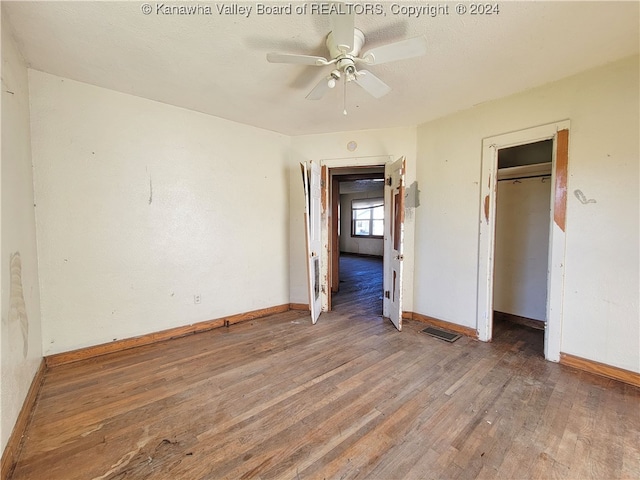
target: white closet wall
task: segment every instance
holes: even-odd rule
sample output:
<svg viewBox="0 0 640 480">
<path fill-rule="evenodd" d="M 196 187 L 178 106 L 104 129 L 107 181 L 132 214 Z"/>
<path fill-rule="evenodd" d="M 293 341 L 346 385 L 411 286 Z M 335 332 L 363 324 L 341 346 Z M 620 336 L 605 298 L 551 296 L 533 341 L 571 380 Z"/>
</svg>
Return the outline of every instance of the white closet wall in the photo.
<svg viewBox="0 0 640 480">
<path fill-rule="evenodd" d="M 548 258 L 551 182 L 549 177 L 534 177 L 516 180 L 506 180 L 498 182 L 495 251 L 494 310 L 542 321 L 546 321 L 547 270 Z"/>
</svg>

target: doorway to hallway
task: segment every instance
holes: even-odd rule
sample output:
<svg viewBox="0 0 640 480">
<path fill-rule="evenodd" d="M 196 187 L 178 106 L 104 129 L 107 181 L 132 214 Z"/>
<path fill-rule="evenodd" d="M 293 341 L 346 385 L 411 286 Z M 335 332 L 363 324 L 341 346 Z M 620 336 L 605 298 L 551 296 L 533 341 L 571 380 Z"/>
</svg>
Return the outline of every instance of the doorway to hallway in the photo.
<svg viewBox="0 0 640 480">
<path fill-rule="evenodd" d="M 382 293 L 382 317 L 390 320 L 398 331 L 402 329 L 404 209 L 406 158 L 401 157 L 394 161 L 390 156 L 320 160 L 321 182 L 311 189 L 306 161 L 301 164 L 305 189 L 305 214 L 311 224 L 320 221 L 321 243 L 320 255 L 310 247 L 310 230 L 307 226 L 306 234 L 308 269 L 307 267 L 309 299 L 319 300 L 323 313 L 333 310 L 332 297 L 339 289 L 340 270 L 339 265 L 341 233 L 350 232 L 350 237 L 381 240 L 382 252 L 375 254 L 383 256 Z M 341 204 L 341 182 L 371 180 L 382 185 L 382 198 L 353 199 L 350 205 L 351 216 L 348 228 L 343 230 L 340 221 L 344 214 Z M 320 198 L 321 209 L 312 208 L 310 198 Z M 361 254 L 366 253 L 359 246 L 355 252 L 349 249 L 345 251 Z M 318 321 L 312 310 L 312 323 Z M 314 276 L 314 265 L 319 274 Z M 384 210 L 382 219 L 379 210 Z M 311 161 L 312 170 L 315 163 Z M 380 233 L 380 223 L 383 229 Z M 368 218 L 367 211 L 371 214 Z"/>
<path fill-rule="evenodd" d="M 331 181 L 332 187 L 331 208 L 332 213 L 331 230 L 332 258 L 331 281 L 331 309 L 350 315 L 354 314 L 378 317 L 383 316 L 384 272 L 384 224 L 385 220 L 384 193 L 384 167 L 370 167 L 348 171 L 332 169 Z"/>
</svg>

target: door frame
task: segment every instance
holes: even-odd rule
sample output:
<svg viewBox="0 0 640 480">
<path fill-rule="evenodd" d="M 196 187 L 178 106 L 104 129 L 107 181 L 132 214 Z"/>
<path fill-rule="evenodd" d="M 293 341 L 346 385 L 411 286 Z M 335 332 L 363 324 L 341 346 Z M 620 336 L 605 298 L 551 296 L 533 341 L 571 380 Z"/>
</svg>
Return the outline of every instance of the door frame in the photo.
<svg viewBox="0 0 640 480">
<path fill-rule="evenodd" d="M 353 167 L 335 167 L 330 169 L 329 176 L 331 183 L 331 188 L 330 193 L 331 197 L 329 207 L 331 208 L 328 233 L 331 241 L 329 251 L 331 262 L 329 270 L 329 279 L 331 295 L 336 294 L 339 290 L 339 265 L 340 247 L 337 233 L 339 217 L 338 212 L 338 207 L 340 203 L 340 184 L 344 182 L 379 179 L 384 181 L 384 172 L 377 173 L 340 173 L 340 170 L 345 170 L 353 172 Z M 329 307 L 331 304 L 331 296 L 329 298 Z M 370 168 L 379 168 L 372 166 Z"/>
<path fill-rule="evenodd" d="M 559 362 L 560 358 L 562 322 L 563 313 L 566 237 L 566 201 L 568 173 L 568 148 L 570 124 L 569 119 L 531 128 L 490 137 L 483 139 L 479 231 L 478 280 L 477 311 L 477 326 L 478 338 L 483 341 L 490 341 L 492 337 L 493 317 L 493 295 L 495 232 L 498 153 L 500 149 L 552 139 L 554 143 L 552 159 L 552 181 L 549 241 L 546 317 L 544 347 L 544 353 L 547 360 Z"/>
<path fill-rule="evenodd" d="M 322 247 L 321 252 L 321 283 L 322 311 L 331 311 L 331 264 L 333 257 L 331 248 L 333 239 L 330 235 L 332 230 L 330 224 L 333 213 L 333 208 L 332 197 L 329 193 L 329 189 L 332 169 L 382 167 L 393 160 L 393 156 L 389 155 L 379 155 L 381 156 L 359 157 L 352 157 L 328 159 L 321 159 L 320 164 L 327 173 L 322 186 L 322 198 L 328 201 L 323 203 L 321 234 Z"/>
</svg>

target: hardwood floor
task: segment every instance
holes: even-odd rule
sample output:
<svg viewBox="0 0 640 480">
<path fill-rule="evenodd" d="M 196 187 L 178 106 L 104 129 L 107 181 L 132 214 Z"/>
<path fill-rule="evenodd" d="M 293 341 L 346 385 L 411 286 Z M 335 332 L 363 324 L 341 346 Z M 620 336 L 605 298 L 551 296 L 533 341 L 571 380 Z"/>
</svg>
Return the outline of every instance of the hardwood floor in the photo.
<svg viewBox="0 0 640 480">
<path fill-rule="evenodd" d="M 365 314 L 375 316 L 382 316 L 383 276 L 383 259 L 379 257 L 369 257 L 340 254 L 340 283 L 339 292 L 332 295 L 332 308 L 347 314 Z"/>
<path fill-rule="evenodd" d="M 640 479 L 640 389 L 543 360 L 540 331 L 522 325 L 495 323 L 493 343 L 482 343 L 466 337 L 450 344 L 421 333 L 424 324 L 408 320 L 400 333 L 388 321 L 349 304 L 346 287 L 344 302 L 311 326 L 307 312 L 292 311 L 178 339 L 53 368 L 47 372 L 12 479 L 238 479 L 253 478 L 304 479 L 497 478 Z"/>
</svg>

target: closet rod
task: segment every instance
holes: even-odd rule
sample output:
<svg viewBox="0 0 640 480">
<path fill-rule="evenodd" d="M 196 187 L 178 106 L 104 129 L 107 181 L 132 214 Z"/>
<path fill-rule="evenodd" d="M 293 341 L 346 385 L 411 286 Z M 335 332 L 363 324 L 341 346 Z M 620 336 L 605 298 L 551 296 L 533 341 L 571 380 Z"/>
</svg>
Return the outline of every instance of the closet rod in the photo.
<svg viewBox="0 0 640 480">
<path fill-rule="evenodd" d="M 550 178 L 552 174 L 541 174 L 539 175 L 532 175 L 528 176 L 514 177 L 502 179 L 499 179 L 498 182 L 505 181 L 509 181 L 525 179 L 530 178 L 541 178 L 546 177 Z"/>
</svg>

